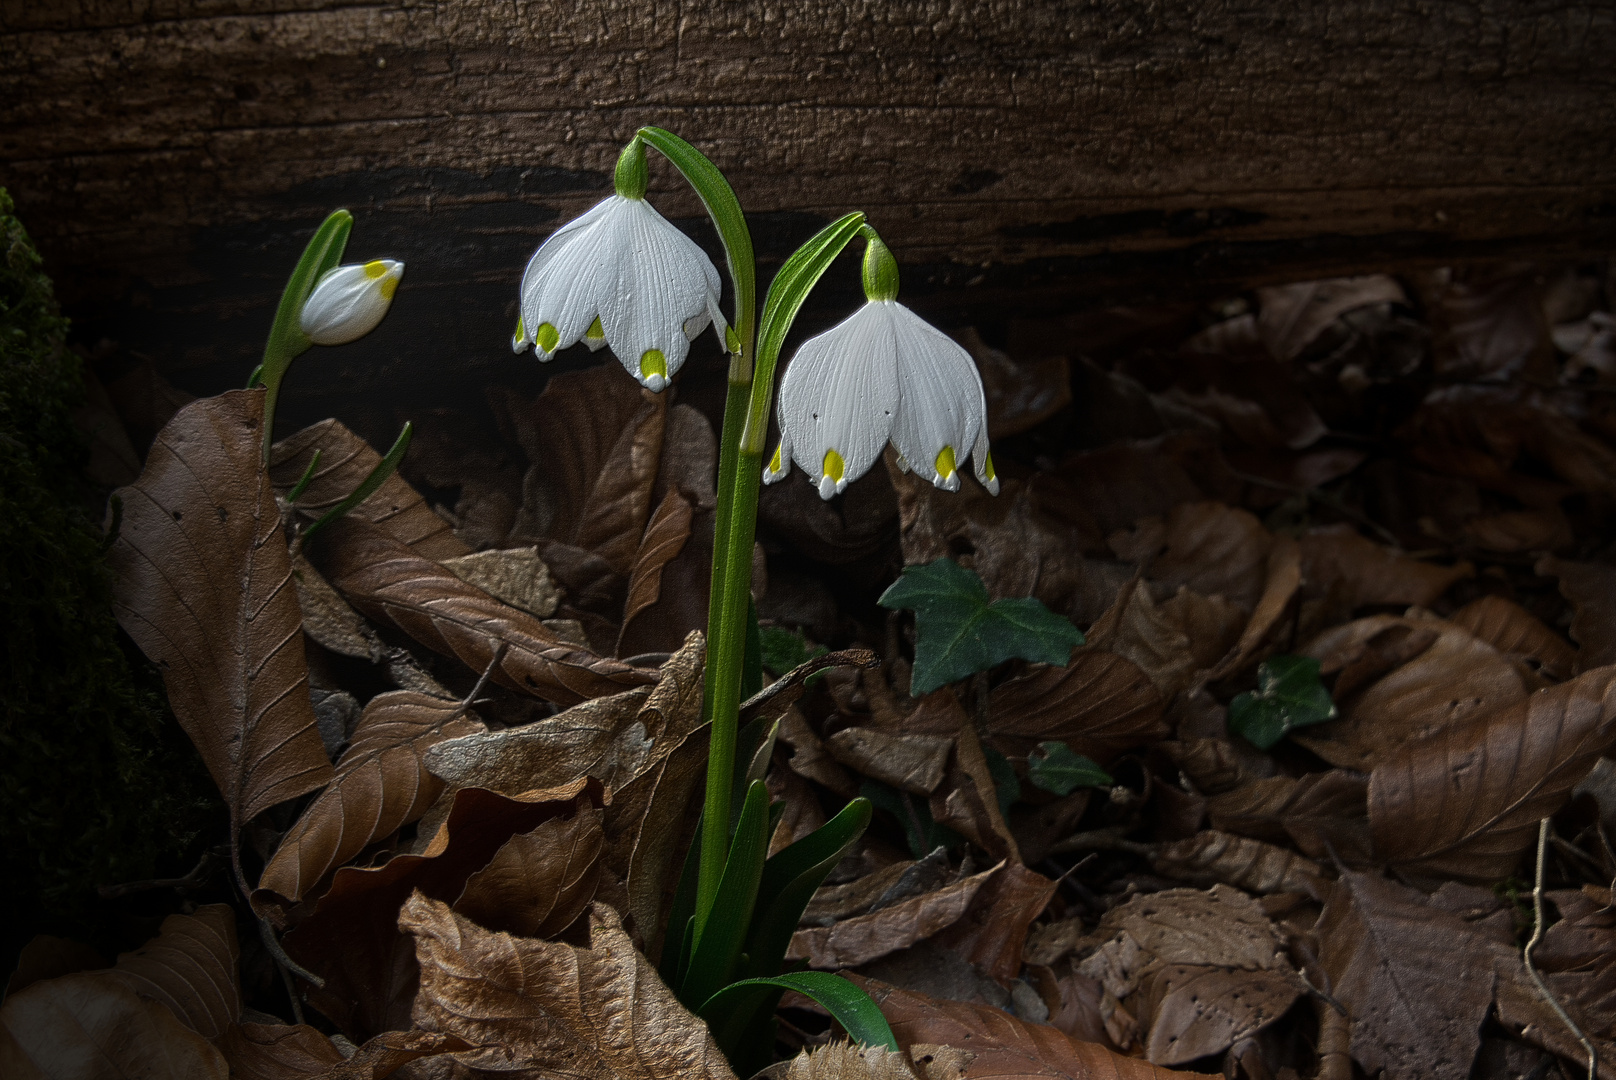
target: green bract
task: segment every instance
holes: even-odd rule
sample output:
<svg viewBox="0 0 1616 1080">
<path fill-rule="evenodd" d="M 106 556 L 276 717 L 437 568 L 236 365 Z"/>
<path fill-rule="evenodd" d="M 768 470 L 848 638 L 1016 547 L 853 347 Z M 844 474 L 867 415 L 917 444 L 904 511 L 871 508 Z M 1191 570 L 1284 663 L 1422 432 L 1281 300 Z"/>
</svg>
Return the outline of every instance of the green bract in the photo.
<svg viewBox="0 0 1616 1080">
<path fill-rule="evenodd" d="M 945 557 L 924 566 L 909 566 L 879 600 L 881 607 L 913 609 L 916 623 L 915 662 L 911 682 L 912 693 L 919 695 L 1014 658 L 1054 664 L 1066 664 L 1072 648 L 1085 642 L 1084 635 L 1069 620 L 1050 611 L 1036 598 L 991 600 L 979 576 Z"/>
<path fill-rule="evenodd" d="M 1028 779 L 1037 787 L 1061 796 L 1067 795 L 1079 787 L 1109 788 L 1115 784 L 1113 778 L 1090 758 L 1076 753 L 1064 742 L 1046 741 L 1038 744 L 1037 750 L 1028 756 Z"/>
<path fill-rule="evenodd" d="M 1280 654 L 1265 661 L 1259 667 L 1257 691 L 1239 694 L 1231 701 L 1228 711 L 1228 727 L 1259 748 L 1269 749 L 1295 728 L 1321 723 L 1336 717 L 1337 710 L 1328 691 L 1320 681 L 1320 661 L 1309 657 Z"/>
<path fill-rule="evenodd" d="M 267 342 L 262 363 L 254 375 L 254 381 L 267 387 L 263 441 L 263 455 L 266 463 L 273 438 L 273 421 L 280 384 L 291 361 L 313 345 L 300 326 L 305 303 L 320 278 L 339 264 L 354 224 L 349 211 L 338 209 L 328 216 L 309 241 L 283 292 Z"/>
</svg>

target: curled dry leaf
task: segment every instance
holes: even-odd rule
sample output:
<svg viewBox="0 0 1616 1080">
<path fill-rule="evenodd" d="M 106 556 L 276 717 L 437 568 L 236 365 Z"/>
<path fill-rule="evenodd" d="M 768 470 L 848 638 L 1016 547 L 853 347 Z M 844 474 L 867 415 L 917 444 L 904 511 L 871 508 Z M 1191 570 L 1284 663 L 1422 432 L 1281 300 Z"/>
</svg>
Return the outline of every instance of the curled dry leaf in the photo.
<svg viewBox="0 0 1616 1080">
<path fill-rule="evenodd" d="M 704 1023 L 682 1006 L 621 929 L 600 920 L 593 922 L 588 949 L 491 933 L 454 914 L 447 906 L 416 892 L 403 907 L 398 925 L 413 937 L 422 975 L 413 1015 L 421 1027 L 454 1035 L 485 1049 L 465 1052 L 458 1059 L 472 1068 L 535 1069 L 582 1076 L 628 1080 L 732 1080 L 734 1076 Z"/>
<path fill-rule="evenodd" d="M 1539 561 L 1535 569 L 1537 573 L 1558 578 L 1560 594 L 1575 607 L 1569 631 L 1571 638 L 1580 645 L 1574 670 L 1580 672 L 1616 662 L 1616 567 L 1603 564 L 1562 560 L 1551 556 Z"/>
<path fill-rule="evenodd" d="M 930 937 L 962 917 L 984 885 L 1004 864 L 970 876 L 936 890 L 906 899 L 868 914 L 848 918 L 829 926 L 800 929 L 794 934 L 787 956 L 791 959 L 806 959 L 809 967 L 822 970 L 837 970 L 861 965 Z"/>
<path fill-rule="evenodd" d="M 1559 680 L 1572 675 L 1577 653 L 1566 642 L 1520 605 L 1498 596 L 1486 596 L 1471 602 L 1452 615 L 1449 621 L 1508 656 L 1530 661 L 1547 677 Z M 1616 589 L 1616 579 L 1611 584 Z"/>
<path fill-rule="evenodd" d="M 602 846 L 601 810 L 587 806 L 570 818 L 554 818 L 505 842 L 486 867 L 471 875 L 454 906 L 456 911 L 488 929 L 533 938 L 553 938 L 573 923 L 592 902 L 601 873 L 600 855 Z"/>
<path fill-rule="evenodd" d="M 374 526 L 345 519 L 327 531 L 315 553 L 330 582 L 357 608 L 371 617 L 398 627 L 429 648 L 460 660 L 478 674 L 487 668 L 500 644 L 507 648 L 493 676 L 501 685 L 566 705 L 653 682 L 652 673 L 600 656 L 566 642 L 542 625 L 537 617 L 503 603 L 457 577 L 438 563 L 421 557 Z"/>
<path fill-rule="evenodd" d="M 1157 851 L 1154 861 L 1155 870 L 1164 876 L 1198 885 L 1227 884 L 1257 893 L 1298 892 L 1318 897 L 1326 884 L 1321 865 L 1288 849 L 1254 839 L 1211 830 L 1203 830 L 1192 837 L 1165 845 Z"/>
<path fill-rule="evenodd" d="M 1305 595 L 1331 600 L 1344 618 L 1362 606 L 1388 604 L 1430 606 L 1454 583 L 1475 573 L 1473 566 L 1463 561 L 1449 568 L 1418 560 L 1366 539 L 1349 526 L 1334 526 L 1312 530 L 1299 539 Z"/>
<path fill-rule="evenodd" d="M 1160 605 L 1152 599 L 1150 586 L 1140 580 L 1119 591 L 1117 601 L 1090 629 L 1091 642 L 1131 661 L 1148 675 L 1163 698 L 1169 698 L 1195 681 L 1196 674 L 1211 668 L 1231 647 L 1248 621 L 1245 611 L 1220 597 L 1205 597 L 1184 587 Z"/>
<path fill-rule="evenodd" d="M 475 787 L 457 790 L 447 819 L 424 853 L 397 855 L 376 869 L 340 867 L 311 915 L 284 937 L 283 944 L 294 960 L 325 979 L 326 986 L 308 990 L 308 1000 L 356 1042 L 386 1031 L 407 1029 L 419 975 L 411 942 L 397 930 L 397 914 L 405 899 L 416 889 L 449 903 L 461 895 L 470 876 L 488 865 L 500 848 L 514 836 L 531 831 L 550 819 L 570 816 L 601 800 L 600 785 L 582 780 L 570 788 L 514 799 Z M 555 887 L 556 882 L 538 882 L 534 889 Z"/>
<path fill-rule="evenodd" d="M 95 949 L 81 942 L 47 935 L 34 935 L 23 948 L 0 996 L 0 1000 L 36 982 L 82 971 L 105 968 L 106 962 Z"/>
<path fill-rule="evenodd" d="M 953 742 L 946 738 L 924 734 L 890 735 L 876 729 L 854 727 L 838 731 L 826 739 L 824 745 L 837 760 L 863 774 L 916 795 L 929 795 L 942 782 Z"/>
<path fill-rule="evenodd" d="M 1330 990 L 1352 1013 L 1351 1054 L 1369 1075 L 1383 1070 L 1387 1080 L 1467 1080 L 1480 1040 L 1480 1029 L 1493 1000 L 1494 974 L 1488 956 L 1487 935 L 1458 917 L 1435 910 L 1418 892 L 1375 875 L 1346 871 L 1328 895 L 1314 931 L 1319 961 L 1330 979 Z"/>
<path fill-rule="evenodd" d="M 1495 648 L 1452 623 L 1430 618 L 1401 618 L 1382 616 L 1338 627 L 1310 643 L 1302 653 L 1323 660 L 1339 658 L 1343 642 L 1359 643 L 1336 683 L 1335 699 L 1340 705 L 1340 717 L 1291 737 L 1337 767 L 1367 771 L 1408 742 L 1431 737 L 1441 731 L 1461 727 L 1475 718 L 1525 698 L 1527 691 L 1515 666 Z"/>
<path fill-rule="evenodd" d="M 1028 1023 L 992 1006 L 940 1000 L 853 975 L 851 979 L 871 996 L 887 1019 L 900 1046 L 913 1052 L 921 1045 L 940 1045 L 967 1049 L 974 1055 L 965 1070 L 966 1080 L 1028 1080 L 1053 1077 L 1062 1080 L 1169 1080 L 1174 1077 L 1204 1076 L 1167 1069 L 1137 1058 L 1124 1057 L 1098 1044 L 1078 1041 L 1048 1025 Z"/>
<path fill-rule="evenodd" d="M 0 1074 L 11 1080 L 102 1080 L 107 1077 L 183 1077 L 187 1080 L 227 1080 L 229 1072 L 224 1056 L 204 1037 L 184 1025 L 163 1003 L 143 998 L 121 982 L 90 972 L 38 982 L 7 998 L 0 1010 Z"/>
<path fill-rule="evenodd" d="M 313 521 L 353 493 L 382 460 L 381 454 L 336 419 L 326 419 L 277 442 L 271 450 L 269 476 L 277 495 L 283 499 L 304 475 L 316 451 L 320 452 L 319 464 L 297 501 L 296 509 Z M 372 495 L 350 511 L 350 515 L 371 522 L 424 558 L 440 560 L 468 554 L 470 549 L 456 537 L 449 526 L 395 470 Z"/>
<path fill-rule="evenodd" d="M 347 1058 L 331 1039 L 307 1025 L 272 1025 L 247 1023 L 233 1026 L 222 1047 L 229 1064 L 232 1080 L 383 1080 L 411 1061 L 471 1048 L 463 1039 L 438 1033 L 417 1031 L 384 1033 L 368 1041 Z"/>
<path fill-rule="evenodd" d="M 119 622 L 162 672 L 172 708 L 222 792 L 237 828 L 272 805 L 322 787 L 332 776 L 309 699 L 300 612 L 275 500 L 259 463 L 264 391 L 234 391 L 185 406 L 160 433 L 137 484 L 118 490 L 125 510 L 120 533 L 107 558 L 114 577 L 113 606 Z"/>
<path fill-rule="evenodd" d="M 302 616 L 304 633 L 317 644 L 337 654 L 379 663 L 388 657 L 388 649 L 369 622 L 352 607 L 325 579 L 323 575 L 299 553 L 293 560 L 293 579 Z"/>
<path fill-rule="evenodd" d="M 1136 664 L 1114 653 L 1093 649 L 1080 649 L 1066 667 L 1037 667 L 992 689 L 990 697 L 989 741 L 1006 756 L 1023 757 L 1041 740 L 1064 741 L 1072 750 L 1105 765 L 1125 750 L 1166 737 L 1170 733 L 1164 718 L 1164 702 L 1150 680 Z"/>
<path fill-rule="evenodd" d="M 958 713 L 957 734 L 946 782 L 932 793 L 929 803 L 934 820 L 959 832 L 994 858 L 1018 864 L 1023 861 L 1017 840 L 1006 822 L 995 781 L 973 724 L 967 721 L 951 691 L 946 699 Z"/>
<path fill-rule="evenodd" d="M 1555 812 L 1604 751 L 1616 741 L 1616 665 L 1590 670 L 1574 679 L 1498 709 L 1466 725 L 1442 730 L 1426 739 L 1407 743 L 1377 764 L 1370 777 L 1368 792 L 1370 827 L 1376 853 L 1408 874 L 1442 874 L 1469 880 L 1493 881 L 1509 875 L 1533 840 L 1538 820 Z"/>
<path fill-rule="evenodd" d="M 890 1051 L 886 1047 L 858 1045 L 847 1041 L 835 1041 L 800 1051 L 796 1058 L 774 1064 L 759 1074 L 759 1080 L 962 1080 L 974 1055 L 968 1051 L 948 1047 L 917 1044 L 905 1051 Z"/>
<path fill-rule="evenodd" d="M 1396 280 L 1383 275 L 1366 276 L 1302 282 L 1257 289 L 1259 309 L 1256 325 L 1258 335 L 1270 354 L 1278 360 L 1290 361 L 1302 354 L 1336 319 L 1352 310 L 1372 304 L 1406 302 L 1405 293 Z"/>
<path fill-rule="evenodd" d="M 676 491 L 670 491 L 662 499 L 647 525 L 633 560 L 622 620 L 623 628 L 619 641 L 626 638 L 629 627 L 635 617 L 657 603 L 661 596 L 663 571 L 681 552 L 690 538 L 694 509 L 691 502 Z"/>
<path fill-rule="evenodd" d="M 1006 861 L 976 895 L 964 915 L 937 935 L 935 943 L 958 954 L 984 973 L 1002 984 L 1007 984 L 1021 972 L 1028 928 L 1042 913 L 1054 895 L 1056 883 L 1018 863 Z"/>
<path fill-rule="evenodd" d="M 376 840 L 421 817 L 442 792 L 443 782 L 428 772 L 422 760 L 427 750 L 441 741 L 485 730 L 482 723 L 456 703 L 409 690 L 379 694 L 366 705 L 353 732 L 352 742 L 337 763 L 336 779 L 309 805 L 284 837 L 260 878 L 259 890 L 277 895 L 284 903 L 297 903 L 333 870 Z M 254 896 L 262 903 L 275 904 L 274 898 Z"/>
<path fill-rule="evenodd" d="M 542 618 L 553 616 L 560 601 L 560 591 L 535 547 L 487 550 L 440 560 L 443 566 L 458 577 L 503 602 Z"/>
<path fill-rule="evenodd" d="M 224 903 L 201 906 L 193 915 L 172 915 L 165 919 L 157 937 L 133 952 L 121 955 L 113 969 L 95 974 L 122 983 L 142 997 L 163 1003 L 187 1027 L 216 1044 L 240 1015 L 242 1005 L 236 970 L 239 958 L 234 909 Z"/>
<path fill-rule="evenodd" d="M 1255 901 L 1238 891 L 1219 884 L 1208 891 L 1176 889 L 1140 896 L 1106 914 L 1096 934 L 1109 939 L 1078 966 L 1081 973 L 1099 981 L 1110 996 L 1124 1002 L 1147 1032 L 1145 1046 L 1148 1059 L 1159 1064 L 1179 1064 L 1224 1050 L 1278 1019 L 1306 989 L 1286 958 L 1284 939 Z"/>
</svg>

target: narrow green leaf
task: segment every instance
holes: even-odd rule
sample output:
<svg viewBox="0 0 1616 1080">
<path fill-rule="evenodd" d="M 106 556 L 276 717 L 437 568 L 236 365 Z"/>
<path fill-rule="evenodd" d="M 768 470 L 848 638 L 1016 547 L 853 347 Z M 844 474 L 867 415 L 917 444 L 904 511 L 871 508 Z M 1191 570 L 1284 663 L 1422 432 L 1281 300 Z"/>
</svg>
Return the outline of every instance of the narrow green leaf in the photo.
<svg viewBox="0 0 1616 1080">
<path fill-rule="evenodd" d="M 316 448 L 311 456 L 309 463 L 301 477 L 286 496 L 286 503 L 293 504 L 302 495 L 313 478 L 320 462 L 323 452 L 321 448 Z"/>
<path fill-rule="evenodd" d="M 375 492 L 395 470 L 407 451 L 411 440 L 413 428 L 412 423 L 407 422 L 390 450 L 351 494 L 313 523 L 299 538 L 299 549 L 305 549 L 313 536 L 330 524 L 339 520 Z"/>
<path fill-rule="evenodd" d="M 864 221 L 863 212 L 853 212 L 828 225 L 790 256 L 773 279 L 766 296 L 759 329 L 756 372 L 741 444 L 742 454 L 761 456 L 767 430 L 775 367 L 786 336 L 807 296 L 829 265 L 856 235 Z"/>
<path fill-rule="evenodd" d="M 1061 796 L 1067 795 L 1079 787 L 1109 788 L 1115 785 L 1112 777 L 1090 758 L 1076 753 L 1064 742 L 1046 741 L 1038 744 L 1037 750 L 1028 756 L 1028 779 L 1037 787 Z"/>
<path fill-rule="evenodd" d="M 322 275 L 339 264 L 353 226 L 353 220 L 348 211 L 339 209 L 328 216 L 308 242 L 284 289 L 266 345 L 263 360 L 255 374 L 255 380 L 268 388 L 264 419 L 263 458 L 267 463 L 273 436 L 275 407 L 281 382 L 290 362 L 312 345 L 300 326 L 302 310 L 312 289 Z"/>
<path fill-rule="evenodd" d="M 705 999 L 732 979 L 750 923 L 768 847 L 769 798 L 766 785 L 761 780 L 750 785 L 713 905 L 703 924 L 698 925 L 689 969 L 679 990 L 680 999 L 690 1006 Z"/>
<path fill-rule="evenodd" d="M 745 647 L 743 657 L 740 697 L 745 700 L 762 690 L 763 671 L 761 633 L 757 617 L 756 606 L 749 594 Z"/>
<path fill-rule="evenodd" d="M 912 675 L 912 692 L 918 696 L 1013 658 L 1063 665 L 1069 661 L 1070 649 L 1085 642 L 1084 634 L 1067 619 L 1050 611 L 1036 598 L 990 600 L 986 589 L 978 575 L 945 557 L 923 566 L 908 566 L 877 602 L 883 607 L 913 609 L 916 621 L 915 662 Z"/>
<path fill-rule="evenodd" d="M 755 260 L 752 242 L 743 212 L 727 179 L 705 155 L 677 135 L 660 128 L 650 126 L 639 129 L 638 136 L 661 152 L 682 174 L 701 199 L 718 232 L 725 249 L 729 273 L 735 288 L 735 338 L 727 342 L 732 352 L 742 353 L 751 346 L 755 305 Z M 748 367 L 753 358 L 744 355 Z"/>
<path fill-rule="evenodd" d="M 877 1006 L 864 992 L 840 976 L 824 972 L 805 971 L 762 978 L 748 979 L 729 984 L 707 999 L 697 1011 L 711 1025 L 720 1024 L 749 994 L 751 988 L 765 986 L 791 990 L 811 998 L 829 1012 L 854 1040 L 864 1045 L 885 1047 L 895 1052 L 899 1049 L 889 1025 Z M 720 1046 L 725 1040 L 719 1035 Z"/>
<path fill-rule="evenodd" d="M 1296 728 L 1322 723 L 1335 717 L 1337 709 L 1320 677 L 1320 662 L 1314 658 L 1291 655 L 1277 655 L 1263 662 L 1259 667 L 1257 691 L 1239 694 L 1231 701 L 1228 711 L 1228 727 L 1262 750 L 1267 750 Z"/>
<path fill-rule="evenodd" d="M 747 936 L 745 974 L 757 976 L 778 974 L 786 951 L 808 903 L 825 878 L 867 828 L 874 809 L 867 799 L 855 799 L 822 827 L 767 860 L 760 884 L 751 930 Z"/>
<path fill-rule="evenodd" d="M 694 920 L 702 838 L 702 822 L 698 815 L 694 838 L 686 854 L 666 926 L 658 969 L 664 981 L 671 987 L 680 987 L 689 962 L 694 930 Z"/>
</svg>

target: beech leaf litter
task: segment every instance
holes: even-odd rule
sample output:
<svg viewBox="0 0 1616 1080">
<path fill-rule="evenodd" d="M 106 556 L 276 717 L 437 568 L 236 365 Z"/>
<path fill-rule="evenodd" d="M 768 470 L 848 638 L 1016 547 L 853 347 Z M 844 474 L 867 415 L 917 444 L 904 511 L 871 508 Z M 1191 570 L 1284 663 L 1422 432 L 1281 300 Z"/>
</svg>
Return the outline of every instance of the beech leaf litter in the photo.
<svg viewBox="0 0 1616 1080">
<path fill-rule="evenodd" d="M 779 852 L 864 794 L 875 818 L 809 902 L 788 948 L 797 968 L 848 974 L 888 1018 L 898 1048 L 856 1045 L 806 996 L 783 996 L 767 1076 L 797 1080 L 1220 1076 L 1250 1080 L 1577 1077 L 1616 1077 L 1616 373 L 1610 359 L 1611 270 L 1519 267 L 1296 282 L 1202 306 L 1097 310 L 959 332 L 982 373 L 1001 494 L 940 492 L 892 459 L 828 504 L 795 480 L 763 492 L 753 586 L 766 687 L 741 713 L 769 731 L 749 765 L 783 804 L 770 848 Z M 422 418 L 400 472 L 305 546 L 298 535 L 369 476 L 402 416 L 356 415 L 288 433 L 262 462 L 262 390 L 192 400 L 149 373 L 147 393 L 112 398 L 147 453 L 108 548 L 115 616 L 153 665 L 220 798 L 220 826 L 170 878 L 103 889 L 128 939 L 107 949 L 40 935 L 24 948 L 0 1009 L 0 1073 L 7 1077 L 178 1076 L 211 1078 L 734 1077 L 711 1032 L 659 978 L 668 915 L 697 824 L 708 742 L 701 704 L 722 366 L 696 361 L 660 396 L 606 364 L 550 377 L 536 396 L 491 386 L 487 415 L 444 409 Z"/>
</svg>

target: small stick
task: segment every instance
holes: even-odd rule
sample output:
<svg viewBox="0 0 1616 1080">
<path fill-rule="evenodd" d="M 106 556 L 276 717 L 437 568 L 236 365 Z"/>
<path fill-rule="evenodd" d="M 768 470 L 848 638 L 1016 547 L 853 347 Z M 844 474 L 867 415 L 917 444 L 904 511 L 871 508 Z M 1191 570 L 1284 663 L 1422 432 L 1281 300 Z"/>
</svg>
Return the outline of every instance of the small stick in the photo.
<svg viewBox="0 0 1616 1080">
<path fill-rule="evenodd" d="M 469 694 L 464 698 L 455 711 L 441 723 L 446 724 L 463 716 L 485 688 L 493 672 L 499 665 L 509 648 L 509 642 L 501 641 L 496 648 L 488 664 Z"/>
<path fill-rule="evenodd" d="M 1534 931 L 1524 951 L 1524 964 L 1535 985 L 1562 1021 L 1583 1047 L 1588 1056 L 1588 1080 L 1597 1080 L 1597 1050 L 1549 989 L 1534 965 L 1532 955 L 1535 948 L 1541 941 L 1544 931 L 1543 906 L 1542 902 L 1546 855 L 1550 831 L 1550 818 L 1546 817 L 1540 820 L 1533 895 L 1534 913 Z"/>
<path fill-rule="evenodd" d="M 183 877 L 147 880 L 97 887 L 100 898 L 110 900 L 140 892 L 158 889 L 173 889 L 188 891 L 201 887 L 209 875 L 214 857 L 213 851 L 204 852 L 196 866 Z"/>
</svg>

